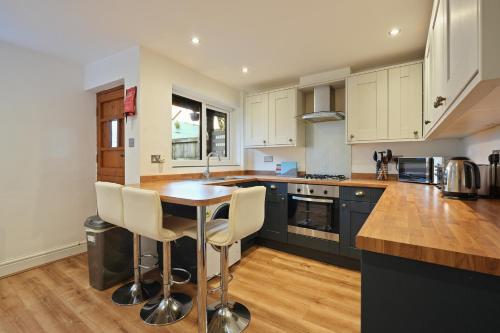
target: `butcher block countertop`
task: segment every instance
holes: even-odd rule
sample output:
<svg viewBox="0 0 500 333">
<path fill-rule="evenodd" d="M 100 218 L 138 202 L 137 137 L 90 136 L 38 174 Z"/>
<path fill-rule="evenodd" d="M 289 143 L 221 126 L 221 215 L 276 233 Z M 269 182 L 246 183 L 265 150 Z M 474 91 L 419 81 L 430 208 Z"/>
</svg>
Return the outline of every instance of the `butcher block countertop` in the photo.
<svg viewBox="0 0 500 333">
<path fill-rule="evenodd" d="M 143 182 L 139 185 L 132 185 L 138 188 L 157 191 L 159 193 L 161 201 L 191 206 L 206 206 L 224 202 L 230 200 L 232 193 L 235 189 L 235 188 L 224 186 L 212 186 L 203 182 L 183 180 L 185 181 L 177 181 L 167 180 L 163 181 L 160 180 L 156 181 Z"/>
<path fill-rule="evenodd" d="M 357 236 L 356 243 L 357 247 L 369 251 L 462 269 L 500 276 L 500 200 L 482 199 L 475 201 L 465 201 L 443 198 L 439 190 L 431 185 L 415 184 L 392 181 L 381 182 L 376 180 L 356 179 L 342 181 L 312 180 L 264 175 L 249 175 L 220 180 L 186 180 L 185 175 L 183 180 L 166 179 L 162 180 L 146 180 L 139 187 L 158 190 L 163 201 L 200 206 L 228 201 L 234 188 L 230 187 L 245 182 L 260 181 L 315 184 L 380 188 L 386 189 Z"/>
<path fill-rule="evenodd" d="M 466 201 L 443 198 L 439 190 L 432 185 L 413 184 L 398 182 L 392 182 L 387 188 L 357 236 L 356 241 L 357 247 L 369 251 L 479 272 L 500 276 L 500 201 L 491 199 L 480 199 L 476 201 Z"/>
</svg>

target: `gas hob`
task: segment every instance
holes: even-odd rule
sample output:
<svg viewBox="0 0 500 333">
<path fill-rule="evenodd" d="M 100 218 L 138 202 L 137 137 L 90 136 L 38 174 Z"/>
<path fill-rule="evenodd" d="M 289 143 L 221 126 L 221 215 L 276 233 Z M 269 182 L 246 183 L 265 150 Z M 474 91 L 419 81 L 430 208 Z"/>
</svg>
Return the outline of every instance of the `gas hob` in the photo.
<svg viewBox="0 0 500 333">
<path fill-rule="evenodd" d="M 304 178 L 306 179 L 323 180 L 334 180 L 341 181 L 349 179 L 344 175 L 323 174 L 305 174 Z"/>
</svg>

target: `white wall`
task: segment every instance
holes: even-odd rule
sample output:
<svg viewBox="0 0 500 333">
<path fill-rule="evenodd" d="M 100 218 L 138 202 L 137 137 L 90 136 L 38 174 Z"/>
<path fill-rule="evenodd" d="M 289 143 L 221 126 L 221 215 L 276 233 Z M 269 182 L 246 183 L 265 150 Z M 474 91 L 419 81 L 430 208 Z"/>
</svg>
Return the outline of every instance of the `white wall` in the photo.
<svg viewBox="0 0 500 333">
<path fill-rule="evenodd" d="M 493 128 L 474 134 L 468 137 L 464 138 L 464 143 L 465 155 L 471 159 L 475 162 L 479 164 L 488 164 L 488 155 L 492 153 L 492 150 L 500 150 L 500 126 L 498 126 Z"/>
<path fill-rule="evenodd" d="M 245 169 L 248 170 L 271 171 L 275 171 L 276 164 L 285 161 L 297 161 L 299 171 L 305 171 L 305 147 L 281 147 L 279 148 L 267 148 L 245 149 Z M 273 162 L 264 162 L 264 156 L 273 156 Z"/>
<path fill-rule="evenodd" d="M 2 156 L 0 167 L 0 276 L 4 275 L 68 255 L 85 251 L 83 222 L 85 218 L 96 211 L 93 184 L 96 178 L 96 164 L 95 103 L 93 95 L 82 91 L 83 71 L 80 66 L 55 58 L 0 42 L 0 108 L 2 117 L 0 123 L 0 149 Z"/>
<path fill-rule="evenodd" d="M 139 62 L 140 48 L 137 46 L 128 49 L 111 56 L 85 66 L 84 87 L 87 90 L 92 92 L 95 100 L 95 92 L 105 90 L 120 85 L 124 85 L 125 89 L 135 86 L 139 86 L 140 77 L 139 68 Z M 138 88 L 137 105 L 137 115 L 133 117 L 129 117 L 125 126 L 125 184 L 132 184 L 140 182 L 140 172 L 139 167 L 140 155 L 139 143 L 140 139 L 139 124 L 141 116 L 140 102 L 141 98 L 141 90 Z M 129 146 L 129 139 L 135 140 L 134 148 Z"/>
<path fill-rule="evenodd" d="M 391 149 L 394 155 L 417 156 L 447 156 L 451 157 L 464 155 L 469 156 L 465 153 L 463 140 L 457 139 L 436 140 L 427 142 L 410 142 L 367 144 L 359 144 L 350 146 L 350 157 L 344 158 L 344 154 L 348 154 L 349 147 L 335 135 L 333 124 L 341 124 L 342 122 L 327 124 L 329 131 L 314 129 L 315 134 L 311 134 L 309 128 L 307 136 L 319 136 L 323 139 L 321 145 L 314 147 L 310 140 L 307 147 L 250 149 L 245 149 L 245 167 L 249 170 L 275 170 L 275 164 L 284 161 L 298 161 L 300 171 L 325 173 L 343 173 L 347 175 L 354 173 L 375 173 L 375 163 L 372 158 L 374 150 L 381 151 Z M 271 163 L 263 161 L 264 155 L 273 155 L 275 160 Z M 348 163 L 346 172 L 342 172 L 342 167 L 336 159 Z M 389 172 L 394 174 L 398 172 L 392 163 L 389 168 Z M 338 158 L 340 153 L 342 157 Z"/>
<path fill-rule="evenodd" d="M 425 142 L 408 142 L 388 143 L 366 144 L 360 144 L 352 145 L 352 173 L 375 173 L 376 164 L 373 158 L 374 151 L 384 151 L 388 149 L 392 150 L 393 155 L 414 156 L 445 156 L 450 157 L 464 155 L 463 141 L 460 139 L 447 139 L 445 140 L 436 140 Z M 397 174 L 397 170 L 392 162 L 389 168 L 389 173 Z"/>
<path fill-rule="evenodd" d="M 171 149 L 171 102 L 172 90 L 174 86 L 211 100 L 220 104 L 234 109 L 230 116 L 235 122 L 232 127 L 232 135 L 235 140 L 232 152 L 237 162 L 241 160 L 242 126 L 241 92 L 203 75 L 145 48 L 141 48 L 140 57 L 140 89 L 141 93 L 140 106 L 141 111 L 140 130 L 141 134 L 140 143 L 140 175 L 147 175 L 202 172 L 206 167 L 175 167 L 170 163 Z M 153 154 L 160 154 L 166 158 L 166 163 L 160 164 L 152 164 L 149 157 Z M 241 165 L 213 167 L 213 171 L 240 170 Z"/>
</svg>

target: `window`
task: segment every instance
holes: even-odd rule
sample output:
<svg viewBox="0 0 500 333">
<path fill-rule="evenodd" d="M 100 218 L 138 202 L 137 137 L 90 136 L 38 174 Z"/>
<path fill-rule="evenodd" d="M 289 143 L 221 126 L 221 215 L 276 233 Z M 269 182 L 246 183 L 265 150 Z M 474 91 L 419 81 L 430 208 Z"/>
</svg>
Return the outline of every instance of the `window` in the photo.
<svg viewBox="0 0 500 333">
<path fill-rule="evenodd" d="M 118 147 L 119 146 L 118 139 L 118 119 L 117 121 L 116 119 L 111 121 L 111 147 L 114 148 Z"/>
<path fill-rule="evenodd" d="M 206 145 L 207 155 L 212 152 L 218 153 L 222 157 L 227 157 L 227 113 L 217 111 L 210 109 L 206 109 L 207 125 L 207 143 Z"/>
<path fill-rule="evenodd" d="M 202 150 L 201 139 L 202 127 L 201 129 L 202 119 L 202 103 L 174 94 L 172 97 L 172 160 L 202 160 L 201 152 Z"/>
<path fill-rule="evenodd" d="M 206 103 L 175 94 L 172 94 L 172 160 L 186 161 L 190 165 L 200 165 L 193 161 L 203 161 L 209 153 L 214 152 L 219 154 L 221 158 L 226 159 L 226 164 L 230 157 L 229 146 L 229 113 L 217 107 L 205 105 Z"/>
</svg>

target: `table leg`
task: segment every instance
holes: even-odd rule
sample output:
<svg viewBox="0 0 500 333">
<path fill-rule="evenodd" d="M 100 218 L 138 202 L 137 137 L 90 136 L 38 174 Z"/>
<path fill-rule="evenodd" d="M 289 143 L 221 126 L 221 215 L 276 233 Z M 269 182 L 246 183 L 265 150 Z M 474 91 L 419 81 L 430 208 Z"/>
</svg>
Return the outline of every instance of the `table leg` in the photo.
<svg viewBox="0 0 500 333">
<path fill-rule="evenodd" d="M 206 253 L 206 233 L 205 229 L 206 215 L 206 206 L 197 207 L 197 300 L 198 322 L 198 333 L 207 333 L 207 268 L 206 264 L 207 260 Z"/>
</svg>

